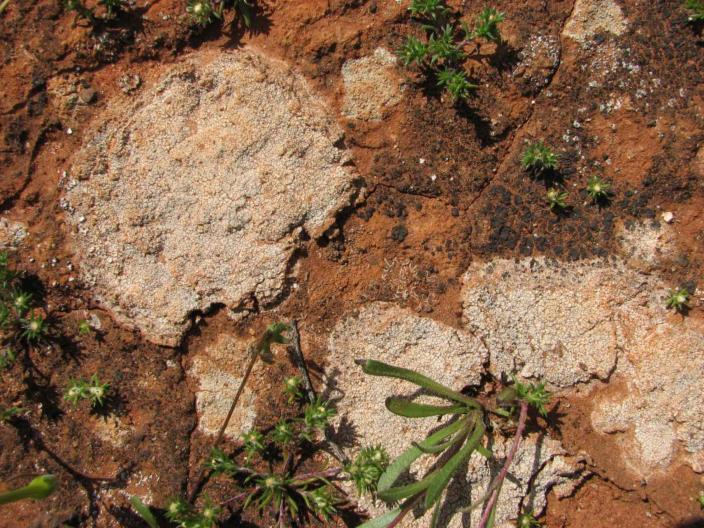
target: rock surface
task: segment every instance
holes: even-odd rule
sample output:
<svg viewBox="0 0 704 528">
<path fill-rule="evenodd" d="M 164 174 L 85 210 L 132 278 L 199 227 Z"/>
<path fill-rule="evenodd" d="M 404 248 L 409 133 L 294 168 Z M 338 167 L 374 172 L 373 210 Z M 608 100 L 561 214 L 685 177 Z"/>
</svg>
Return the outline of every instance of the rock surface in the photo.
<svg viewBox="0 0 704 528">
<path fill-rule="evenodd" d="M 233 53 L 198 54 L 173 68 L 154 88 L 146 91 L 136 100 L 114 105 L 87 135 L 88 141 L 74 159 L 63 205 L 74 228 L 72 236 L 81 264 L 83 279 L 122 322 L 138 326 L 148 339 L 161 344 L 176 345 L 189 325 L 189 314 L 221 303 L 235 310 L 253 302 L 265 307 L 280 296 L 300 228 L 316 236 L 329 225 L 331 215 L 349 203 L 356 191 L 347 153 L 336 146 L 343 134 L 301 78 L 285 65 L 252 51 L 241 50 Z"/>
<path fill-rule="evenodd" d="M 373 55 L 345 62 L 342 68 L 342 74 L 344 86 L 344 98 L 342 112 L 344 116 L 352 119 L 369 120 L 378 120 L 382 119 L 386 110 L 401 101 L 400 81 L 395 67 L 397 58 L 389 51 L 381 47 L 376 49 Z"/>
<path fill-rule="evenodd" d="M 667 286 L 657 279 L 630 269 L 620 260 L 562 263 L 541 258 L 518 261 L 500 260 L 472 266 L 464 277 L 464 313 L 469 330 L 484 340 L 490 352 L 490 370 L 494 375 L 516 372 L 523 377 L 539 378 L 562 390 L 596 379 L 626 382 L 627 394 L 606 390 L 597 382 L 592 389 L 595 406 L 591 419 L 595 429 L 606 434 L 622 434 L 622 456 L 636 474 L 644 478 L 676 461 L 679 447 L 685 452 L 684 460 L 696 468 L 704 452 L 704 326 L 699 319 L 686 318 L 665 309 Z"/>
<path fill-rule="evenodd" d="M 576 0 L 572 14 L 565 24 L 563 31 L 563 36 L 570 37 L 580 43 L 585 44 L 600 32 L 608 32 L 618 36 L 622 34 L 627 28 L 627 22 L 618 4 L 612 0 Z"/>
<path fill-rule="evenodd" d="M 631 267 L 646 272 L 650 271 L 676 258 L 678 254 L 678 250 L 675 231 L 672 226 L 665 223 L 650 221 L 648 222 L 632 222 L 622 225 L 617 232 L 617 237 L 626 262 Z"/>
<path fill-rule="evenodd" d="M 412 384 L 401 381 L 364 375 L 354 358 L 372 358 L 400 366 L 414 368 L 455 389 L 479 384 L 487 352 L 481 341 L 467 332 L 449 327 L 387 303 L 373 303 L 337 325 L 330 335 L 328 365 L 326 372 L 330 397 L 337 401 L 343 440 L 352 440 L 359 445 L 382 444 L 394 458 L 416 441 L 421 440 L 438 425 L 436 418 L 407 420 L 390 413 L 384 406 L 385 398 L 392 395 L 417 395 Z M 554 486 L 565 485 L 580 468 L 565 456 L 558 442 L 540 435 L 528 436 L 519 452 L 502 496 L 497 521 L 504 522 L 516 517 L 525 498 L 527 507 L 540 511 L 545 507 L 545 494 Z M 450 486 L 442 508 L 440 526 L 459 527 L 470 514 L 462 514 L 457 510 L 483 494 L 508 449 L 510 441 L 498 436 L 493 440 L 498 462 L 491 468 L 483 457 L 476 455 L 470 459 L 467 472 Z M 432 457 L 424 457 L 411 469 L 419 477 L 429 469 Z M 401 526 L 428 526 L 428 514 L 420 519 L 407 519 Z M 364 506 L 374 515 L 383 512 L 382 506 L 364 502 Z M 472 512 L 473 526 L 478 521 L 479 511 Z M 532 492 L 528 494 L 528 486 L 532 481 Z"/>
</svg>

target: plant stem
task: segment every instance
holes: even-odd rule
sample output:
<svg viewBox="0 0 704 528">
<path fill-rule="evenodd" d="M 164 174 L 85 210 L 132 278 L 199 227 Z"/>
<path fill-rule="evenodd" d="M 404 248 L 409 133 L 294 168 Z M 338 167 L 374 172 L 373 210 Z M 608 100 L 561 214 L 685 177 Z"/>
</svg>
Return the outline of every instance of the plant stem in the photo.
<svg viewBox="0 0 704 528">
<path fill-rule="evenodd" d="M 250 376 L 254 366 L 260 354 L 260 349 L 254 345 L 250 345 L 248 351 L 250 358 L 246 368 L 245 373 L 235 395 L 227 415 L 220 429 L 211 449 L 217 448 L 222 440 L 226 429 L 228 425 L 238 401 Z M 205 469 L 200 471 L 196 484 L 191 491 L 188 502 L 191 503 L 194 501 L 205 473 Z"/>
<path fill-rule="evenodd" d="M 253 346 L 249 346 L 250 361 L 247 365 L 244 376 L 239 386 L 226 417 L 219 431 L 212 448 L 217 448 L 221 442 L 232 415 L 239 399 L 243 391 L 248 379 L 259 356 L 260 351 Z"/>
<path fill-rule="evenodd" d="M 507 475 L 510 466 L 520 445 L 526 424 L 528 405 L 525 401 L 520 401 L 520 411 L 518 423 L 513 443 L 502 468 L 499 474 L 493 483 L 496 488 L 492 493 L 486 504 L 479 523 L 478 528 L 485 528 L 493 510 L 499 494 L 499 489 Z"/>
<path fill-rule="evenodd" d="M 423 496 L 425 492 L 424 491 L 411 498 L 403 507 L 403 508 L 392 522 L 388 524 L 386 528 L 396 528 L 403 519 L 413 508 L 416 504 Z"/>
<path fill-rule="evenodd" d="M 291 348 L 293 359 L 301 375 L 305 391 L 310 404 L 314 404 L 316 400 L 316 394 L 312 384 L 307 366 L 302 351 L 300 343 L 300 335 L 297 322 L 294 318 L 289 324 L 291 335 Z M 330 453 L 340 462 L 345 465 L 349 463 L 349 459 L 342 450 L 330 437 L 327 431 L 324 431 L 325 440 L 328 446 Z"/>
</svg>

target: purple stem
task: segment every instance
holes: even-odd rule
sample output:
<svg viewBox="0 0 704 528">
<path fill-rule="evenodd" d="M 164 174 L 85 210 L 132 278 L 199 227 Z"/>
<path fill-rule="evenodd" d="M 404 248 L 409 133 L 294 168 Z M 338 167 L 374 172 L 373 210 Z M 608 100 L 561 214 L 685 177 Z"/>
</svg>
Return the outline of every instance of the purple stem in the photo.
<svg viewBox="0 0 704 528">
<path fill-rule="evenodd" d="M 507 475 L 511 464 L 520 445 L 526 424 L 528 408 L 528 404 L 522 400 L 520 403 L 520 413 L 517 427 L 512 446 L 501 470 L 495 481 L 496 487 L 487 502 L 479 523 L 478 528 L 485 528 L 495 504 L 498 498 L 500 486 Z"/>
</svg>

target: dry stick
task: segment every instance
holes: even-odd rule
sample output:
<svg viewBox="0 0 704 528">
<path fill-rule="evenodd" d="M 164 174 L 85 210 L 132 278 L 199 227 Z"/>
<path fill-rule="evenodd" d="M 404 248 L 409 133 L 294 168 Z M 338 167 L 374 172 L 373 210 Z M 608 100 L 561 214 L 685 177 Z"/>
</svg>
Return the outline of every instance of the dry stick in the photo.
<svg viewBox="0 0 704 528">
<path fill-rule="evenodd" d="M 250 359 L 243 378 L 239 386 L 226 417 L 213 444 L 212 449 L 216 449 L 221 442 L 235 408 L 255 364 L 260 352 L 254 345 L 250 345 L 249 349 Z M 195 485 L 190 494 L 188 502 L 191 503 L 194 501 L 200 485 L 205 473 L 205 469 L 202 469 Z"/>
<path fill-rule="evenodd" d="M 301 350 L 300 339 L 300 334 L 298 328 L 297 320 L 293 320 L 289 323 L 291 334 L 291 348 L 293 352 L 293 357 L 301 375 L 307 396 L 311 404 L 315 404 L 316 397 L 305 360 Z M 340 447 L 330 438 L 326 430 L 324 433 L 326 442 L 332 455 L 340 462 L 345 465 L 349 463 L 349 460 Z"/>
<path fill-rule="evenodd" d="M 520 445 L 526 424 L 528 405 L 525 401 L 520 401 L 520 414 L 516 432 L 514 437 L 514 441 L 502 468 L 496 479 L 497 487 L 492 493 L 488 501 L 482 514 L 478 528 L 485 528 L 498 497 L 499 491 L 498 487 L 500 487 L 507 474 L 513 459 Z"/>
</svg>

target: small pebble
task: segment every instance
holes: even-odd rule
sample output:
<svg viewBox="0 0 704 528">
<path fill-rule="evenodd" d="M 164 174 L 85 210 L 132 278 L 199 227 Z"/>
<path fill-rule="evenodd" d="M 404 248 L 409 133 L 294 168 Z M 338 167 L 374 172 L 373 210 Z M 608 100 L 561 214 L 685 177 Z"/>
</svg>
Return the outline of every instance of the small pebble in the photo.
<svg viewBox="0 0 704 528">
<path fill-rule="evenodd" d="M 667 211 L 662 214 L 662 217 L 663 221 L 669 224 L 673 222 L 674 220 L 674 214 L 671 212 Z"/>
</svg>

